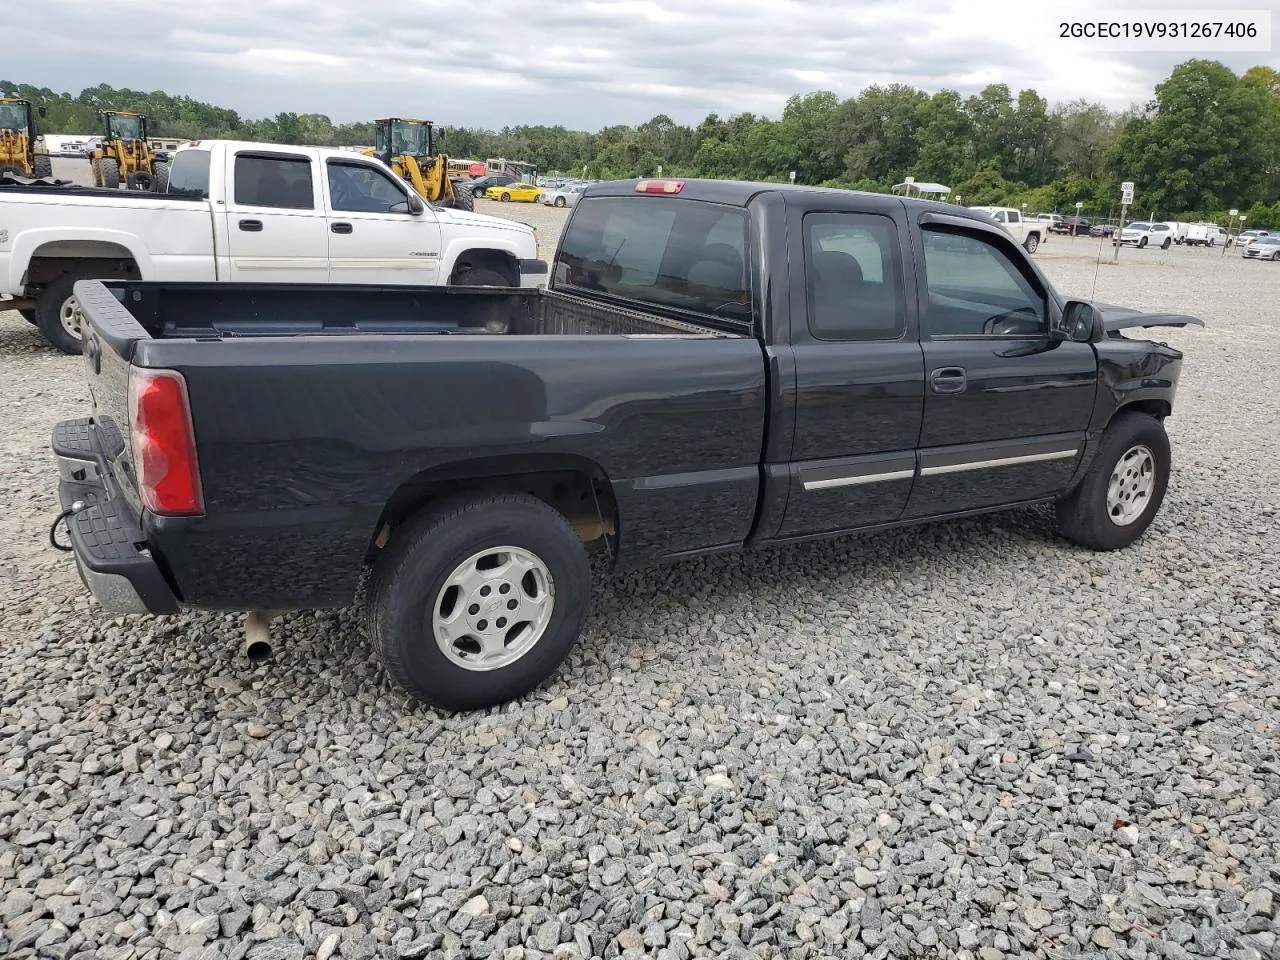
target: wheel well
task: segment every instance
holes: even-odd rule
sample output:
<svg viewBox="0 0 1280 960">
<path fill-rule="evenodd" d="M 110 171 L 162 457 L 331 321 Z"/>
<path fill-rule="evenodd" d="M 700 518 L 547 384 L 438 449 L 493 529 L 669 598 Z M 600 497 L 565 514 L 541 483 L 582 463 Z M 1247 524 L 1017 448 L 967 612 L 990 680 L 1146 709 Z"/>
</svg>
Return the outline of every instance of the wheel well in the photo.
<svg viewBox="0 0 1280 960">
<path fill-rule="evenodd" d="M 469 269 L 489 268 L 503 273 L 510 281 L 512 286 L 519 286 L 519 271 L 516 259 L 512 254 L 500 250 L 486 249 L 469 249 L 459 255 L 450 278 L 451 283 L 457 282 Z"/>
<path fill-rule="evenodd" d="M 1154 399 L 1144 399 L 1125 404 L 1116 410 L 1112 420 L 1121 413 L 1130 412 L 1144 413 L 1153 417 L 1158 420 L 1162 420 L 1171 415 L 1171 404 L 1168 400 Z"/>
<path fill-rule="evenodd" d="M 395 534 L 395 528 L 433 501 L 453 494 L 514 492 L 531 494 L 557 510 L 571 522 L 581 538 L 594 551 L 613 552 L 613 540 L 618 528 L 617 504 L 609 478 L 592 462 L 574 458 L 558 462 L 536 462 L 500 459 L 424 471 L 403 482 L 390 497 L 375 527 L 372 549 L 381 549 Z"/>
<path fill-rule="evenodd" d="M 104 279 L 142 280 L 139 267 L 127 248 L 114 243 L 95 241 L 53 241 L 36 249 L 26 271 L 24 283 L 30 295 L 57 279 L 72 273 L 82 274 L 89 273 Z"/>
</svg>

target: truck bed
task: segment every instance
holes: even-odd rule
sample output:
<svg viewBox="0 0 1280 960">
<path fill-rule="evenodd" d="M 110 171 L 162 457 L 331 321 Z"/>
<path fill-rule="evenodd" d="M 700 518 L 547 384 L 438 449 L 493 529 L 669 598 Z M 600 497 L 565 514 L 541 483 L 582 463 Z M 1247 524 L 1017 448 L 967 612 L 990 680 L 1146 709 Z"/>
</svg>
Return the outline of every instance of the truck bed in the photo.
<svg viewBox="0 0 1280 960">
<path fill-rule="evenodd" d="M 376 334 L 601 335 L 658 336 L 734 336 L 730 332 L 643 312 L 602 306 L 586 298 L 540 289 L 518 288 L 312 284 L 110 282 L 89 280 L 76 285 L 80 302 L 92 305 L 105 335 L 136 341 L 144 334 L 151 339 L 208 339 L 298 336 L 343 336 Z"/>
</svg>

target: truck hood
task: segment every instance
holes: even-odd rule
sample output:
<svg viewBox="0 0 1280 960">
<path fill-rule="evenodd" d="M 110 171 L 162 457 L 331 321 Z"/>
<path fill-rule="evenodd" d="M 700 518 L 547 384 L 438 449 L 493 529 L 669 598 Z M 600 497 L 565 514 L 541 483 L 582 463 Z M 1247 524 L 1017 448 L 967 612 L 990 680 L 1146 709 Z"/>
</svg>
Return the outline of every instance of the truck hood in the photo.
<svg viewBox="0 0 1280 960">
<path fill-rule="evenodd" d="M 451 223 L 488 229 L 500 229 L 527 235 L 534 235 L 534 228 L 526 224 L 504 218 L 464 211 L 453 208 L 439 208 L 436 212 L 441 219 L 446 219 Z"/>
<path fill-rule="evenodd" d="M 1133 327 L 1152 327 L 1161 326 L 1184 327 L 1190 325 L 1206 326 L 1202 320 L 1191 315 L 1170 313 L 1146 313 L 1127 307 L 1090 300 L 1091 305 L 1100 317 L 1105 331 L 1109 333 Z"/>
</svg>

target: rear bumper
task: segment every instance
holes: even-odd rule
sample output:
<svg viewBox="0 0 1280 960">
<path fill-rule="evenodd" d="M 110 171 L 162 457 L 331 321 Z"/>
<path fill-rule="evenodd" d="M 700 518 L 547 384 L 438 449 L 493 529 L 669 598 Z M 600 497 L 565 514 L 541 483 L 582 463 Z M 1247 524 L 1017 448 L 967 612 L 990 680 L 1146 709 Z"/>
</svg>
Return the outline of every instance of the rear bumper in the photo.
<svg viewBox="0 0 1280 960">
<path fill-rule="evenodd" d="M 79 418 L 56 423 L 51 445 L 59 469 L 59 498 L 63 511 L 72 511 L 66 522 L 73 554 L 82 581 L 101 606 L 114 613 L 172 614 L 178 612 L 181 606 L 147 546 L 137 512 L 117 490 L 100 455 L 91 418 Z"/>
<path fill-rule="evenodd" d="M 522 259 L 517 261 L 519 270 L 521 287 L 534 287 L 545 286 L 549 273 L 549 266 L 545 260 L 537 259 Z"/>
</svg>

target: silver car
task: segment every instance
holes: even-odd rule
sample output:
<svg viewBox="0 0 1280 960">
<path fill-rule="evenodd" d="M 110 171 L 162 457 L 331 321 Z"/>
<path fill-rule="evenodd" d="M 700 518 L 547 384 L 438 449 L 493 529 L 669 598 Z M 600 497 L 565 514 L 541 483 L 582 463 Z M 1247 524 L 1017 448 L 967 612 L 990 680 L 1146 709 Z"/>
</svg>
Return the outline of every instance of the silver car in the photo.
<svg viewBox="0 0 1280 960">
<path fill-rule="evenodd" d="M 574 205 L 586 188 L 586 184 L 568 184 L 557 189 L 542 193 L 541 203 L 562 208 Z"/>
<path fill-rule="evenodd" d="M 1274 261 L 1280 260 L 1280 235 L 1268 235 L 1256 236 L 1252 241 L 1242 247 L 1241 254 L 1243 258 L 1264 259 Z"/>
</svg>

